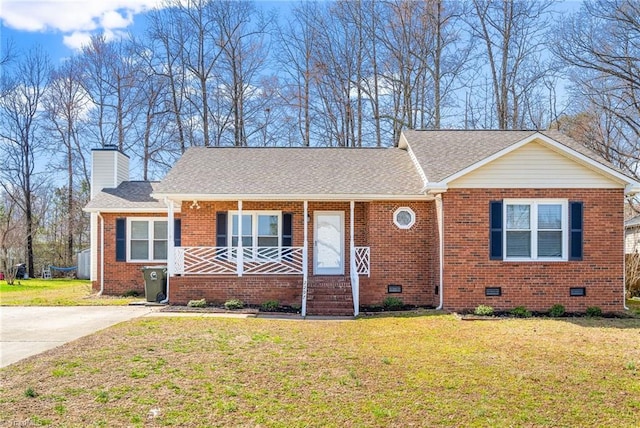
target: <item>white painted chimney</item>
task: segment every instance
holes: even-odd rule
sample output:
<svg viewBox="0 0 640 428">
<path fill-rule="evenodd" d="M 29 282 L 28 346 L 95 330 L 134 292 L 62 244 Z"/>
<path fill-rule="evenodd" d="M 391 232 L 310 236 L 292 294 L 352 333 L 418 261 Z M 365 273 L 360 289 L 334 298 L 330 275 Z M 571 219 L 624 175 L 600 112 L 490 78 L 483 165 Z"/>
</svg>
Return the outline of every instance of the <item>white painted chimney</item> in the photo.
<svg viewBox="0 0 640 428">
<path fill-rule="evenodd" d="M 114 146 L 106 146 L 102 148 L 92 149 L 91 193 L 91 199 L 104 188 L 116 188 L 121 182 L 129 180 L 129 157 L 120 151 Z"/>
</svg>

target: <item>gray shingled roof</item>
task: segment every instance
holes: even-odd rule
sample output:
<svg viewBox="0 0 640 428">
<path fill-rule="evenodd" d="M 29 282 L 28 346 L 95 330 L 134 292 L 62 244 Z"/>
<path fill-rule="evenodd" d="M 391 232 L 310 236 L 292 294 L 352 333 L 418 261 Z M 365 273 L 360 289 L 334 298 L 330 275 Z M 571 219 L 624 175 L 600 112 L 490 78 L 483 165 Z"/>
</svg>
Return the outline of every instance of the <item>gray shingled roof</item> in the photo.
<svg viewBox="0 0 640 428">
<path fill-rule="evenodd" d="M 159 184 L 158 182 L 140 181 L 127 181 L 121 183 L 116 189 L 103 189 L 89 202 L 85 208 L 86 211 L 99 210 L 103 211 L 108 210 L 119 210 L 124 212 L 134 210 L 167 210 L 166 205 L 150 196 Z"/>
<path fill-rule="evenodd" d="M 317 196 L 346 195 L 371 195 L 408 196 L 421 194 L 423 185 L 418 173 L 414 167 L 407 151 L 396 148 L 377 149 L 313 148 L 189 148 L 155 190 L 155 194 L 216 195 L 216 196 L 233 195 L 259 196 L 264 195 L 313 195 Z"/>
<path fill-rule="evenodd" d="M 404 134 L 411 148 L 424 171 L 429 182 L 439 182 L 456 173 L 504 149 L 537 133 L 544 135 L 610 168 L 616 168 L 594 152 L 586 148 L 572 139 L 557 131 L 546 131 L 478 130 L 407 130 Z"/>
</svg>

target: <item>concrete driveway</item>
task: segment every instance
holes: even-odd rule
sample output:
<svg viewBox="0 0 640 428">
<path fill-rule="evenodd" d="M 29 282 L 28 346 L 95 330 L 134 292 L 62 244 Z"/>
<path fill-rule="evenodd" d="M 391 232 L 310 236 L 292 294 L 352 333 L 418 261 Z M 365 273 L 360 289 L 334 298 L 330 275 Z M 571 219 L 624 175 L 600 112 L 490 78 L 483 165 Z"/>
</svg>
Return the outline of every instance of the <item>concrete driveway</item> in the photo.
<svg viewBox="0 0 640 428">
<path fill-rule="evenodd" d="M 0 367 L 4 367 L 20 360 L 106 328 L 118 323 L 149 314 L 154 309 L 143 306 L 128 306 L 106 307 L 91 306 L 81 307 L 6 307 L 0 307 Z"/>
</svg>

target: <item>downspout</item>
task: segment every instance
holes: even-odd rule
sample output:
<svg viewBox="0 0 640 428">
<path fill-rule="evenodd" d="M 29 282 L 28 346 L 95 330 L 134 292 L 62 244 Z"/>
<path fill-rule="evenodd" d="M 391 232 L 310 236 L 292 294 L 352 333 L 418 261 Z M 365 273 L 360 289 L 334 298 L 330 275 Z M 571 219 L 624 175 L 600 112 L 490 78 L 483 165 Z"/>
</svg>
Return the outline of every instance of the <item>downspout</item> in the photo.
<svg viewBox="0 0 640 428">
<path fill-rule="evenodd" d="M 439 240 L 439 304 L 436 310 L 442 310 L 444 303 L 443 289 L 444 267 L 444 214 L 442 198 L 442 194 L 440 193 L 435 196 L 436 209 L 437 213 L 437 217 Z"/>
<path fill-rule="evenodd" d="M 102 296 L 104 289 L 104 219 L 99 211 L 98 216 L 100 220 L 100 226 L 101 230 L 100 235 L 100 256 L 101 254 L 100 261 L 100 291 L 98 292 L 98 296 Z"/>
<path fill-rule="evenodd" d="M 166 287 L 166 298 L 160 301 L 161 304 L 169 304 L 169 295 L 170 279 L 174 272 L 174 255 L 175 251 L 174 244 L 175 228 L 174 217 L 174 205 L 172 200 L 165 198 L 164 201 L 168 208 L 167 241 L 167 264 Z"/>
<path fill-rule="evenodd" d="M 301 301 L 301 315 L 304 319 L 306 316 L 307 296 L 308 292 L 308 202 L 306 199 L 303 203 L 303 214 L 304 222 L 303 237 L 304 241 L 303 246 L 303 258 L 302 262 L 303 278 L 302 303 Z"/>
<path fill-rule="evenodd" d="M 623 256 L 623 309 L 627 311 L 631 309 L 626 305 L 626 297 L 627 293 L 626 286 L 626 262 L 627 264 L 626 257 L 626 229 L 624 219 L 623 220 L 623 236 L 624 236 L 622 248 Z"/>
</svg>

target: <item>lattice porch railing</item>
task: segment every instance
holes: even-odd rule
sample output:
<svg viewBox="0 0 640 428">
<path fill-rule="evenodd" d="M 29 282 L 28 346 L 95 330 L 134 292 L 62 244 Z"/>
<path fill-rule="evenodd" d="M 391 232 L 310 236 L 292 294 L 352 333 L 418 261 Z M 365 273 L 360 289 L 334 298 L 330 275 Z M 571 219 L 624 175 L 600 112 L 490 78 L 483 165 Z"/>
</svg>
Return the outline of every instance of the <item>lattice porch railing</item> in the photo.
<svg viewBox="0 0 640 428">
<path fill-rule="evenodd" d="M 370 276 L 370 247 L 355 247 L 355 265 L 356 271 L 358 275 L 363 275 Z"/>
<path fill-rule="evenodd" d="M 237 247 L 175 247 L 175 274 L 218 275 L 236 274 L 239 272 L 237 262 Z M 303 247 L 286 247 L 282 248 L 266 247 L 259 248 L 243 248 L 243 258 L 244 262 L 240 272 L 245 274 L 278 275 L 303 274 Z"/>
</svg>

